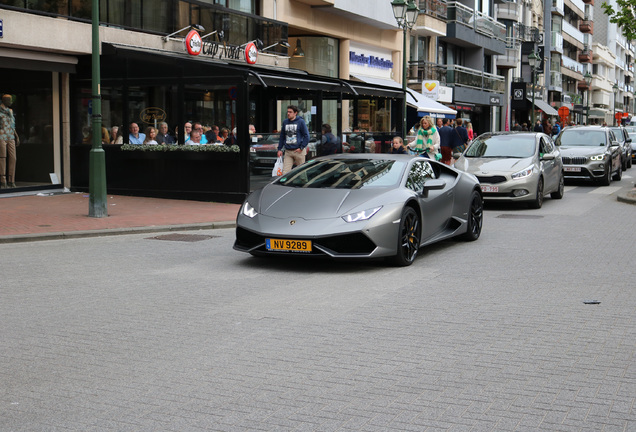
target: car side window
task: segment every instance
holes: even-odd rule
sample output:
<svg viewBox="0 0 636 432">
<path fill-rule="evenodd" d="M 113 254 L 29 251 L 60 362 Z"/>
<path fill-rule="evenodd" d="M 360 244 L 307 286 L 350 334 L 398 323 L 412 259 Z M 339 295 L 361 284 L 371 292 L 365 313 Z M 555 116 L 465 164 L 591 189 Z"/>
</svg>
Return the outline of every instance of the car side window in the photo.
<svg viewBox="0 0 636 432">
<path fill-rule="evenodd" d="M 612 141 L 617 141 L 617 140 L 613 132 L 614 131 L 608 130 L 609 137 L 609 141 L 611 141 L 608 143 L 610 146 Z"/>
<path fill-rule="evenodd" d="M 434 171 L 429 162 L 425 160 L 418 161 L 414 162 L 410 170 L 406 183 L 406 187 L 416 192 L 418 192 L 422 190 L 425 182 L 430 179 L 434 179 L 435 175 Z"/>
<path fill-rule="evenodd" d="M 551 143 L 547 138 L 543 137 L 541 138 L 540 147 L 540 153 L 545 154 L 553 152 L 554 149 Z"/>
</svg>

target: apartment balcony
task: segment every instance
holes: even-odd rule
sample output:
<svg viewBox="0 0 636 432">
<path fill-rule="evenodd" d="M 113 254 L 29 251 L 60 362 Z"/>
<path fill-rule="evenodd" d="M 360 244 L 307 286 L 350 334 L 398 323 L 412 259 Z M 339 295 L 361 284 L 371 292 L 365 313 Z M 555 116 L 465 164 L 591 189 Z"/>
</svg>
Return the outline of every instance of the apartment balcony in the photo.
<svg viewBox="0 0 636 432">
<path fill-rule="evenodd" d="M 593 21 L 589 20 L 581 20 L 579 23 L 579 30 L 584 33 L 588 33 L 593 34 Z"/>
<path fill-rule="evenodd" d="M 558 90 L 562 89 L 562 75 L 560 71 L 550 71 L 550 84 L 548 87 L 549 90 Z"/>
<path fill-rule="evenodd" d="M 503 54 L 505 51 L 506 27 L 505 25 L 482 13 L 466 6 L 458 2 L 450 2 L 448 5 L 448 20 L 446 36 L 440 37 L 441 40 L 459 46 L 467 48 L 483 48 L 486 54 L 494 55 Z"/>
<path fill-rule="evenodd" d="M 563 35 L 559 32 L 551 32 L 551 51 L 556 52 L 563 54 Z"/>
<path fill-rule="evenodd" d="M 509 43 L 507 40 L 505 54 L 496 56 L 496 63 L 498 68 L 507 69 L 516 68 L 520 63 L 521 58 L 520 51 L 520 46 L 518 42 L 513 38 L 509 38 Z"/>
<path fill-rule="evenodd" d="M 448 12 L 447 9 L 447 4 L 445 0 L 418 0 L 418 6 L 422 14 L 428 15 L 445 22 L 447 21 Z"/>
<path fill-rule="evenodd" d="M 410 61 L 408 64 L 408 80 L 418 82 L 420 83 L 425 80 L 427 81 L 432 80 L 439 81 L 441 85 L 446 85 L 447 73 L 447 66 L 438 64 L 433 62 L 421 61 Z"/>
<path fill-rule="evenodd" d="M 589 51 L 581 51 L 578 55 L 578 61 L 581 63 L 591 63 L 592 61 L 593 56 L 592 52 L 588 50 Z"/>
<path fill-rule="evenodd" d="M 564 20 L 562 24 L 563 33 L 568 41 L 574 45 L 576 45 L 575 41 L 581 44 L 585 44 L 585 38 L 583 33 L 571 24 Z"/>
<path fill-rule="evenodd" d="M 586 91 L 590 89 L 592 85 L 588 85 L 585 81 L 586 80 L 582 80 L 577 82 L 577 89 L 580 91 Z"/>
<path fill-rule="evenodd" d="M 504 93 L 505 89 L 505 80 L 502 76 L 486 73 L 482 71 L 456 65 L 448 66 L 426 61 L 413 61 L 408 64 L 409 76 L 408 80 L 420 82 L 427 80 L 434 80 L 439 81 L 441 85 L 455 87 L 456 91 L 460 88 L 468 88 L 473 90 L 484 91 L 491 93 Z"/>
<path fill-rule="evenodd" d="M 564 0 L 552 0 L 552 4 L 551 13 L 554 15 L 564 16 Z"/>
<path fill-rule="evenodd" d="M 513 31 L 513 35 L 518 39 L 523 42 L 539 42 L 540 34 L 539 29 L 535 27 L 531 27 L 520 23 L 514 23 Z"/>
<path fill-rule="evenodd" d="M 522 17 L 521 16 L 521 3 L 513 2 L 504 2 L 496 5 L 496 15 L 499 20 L 503 19 L 510 20 L 516 22 L 520 22 Z"/>
</svg>

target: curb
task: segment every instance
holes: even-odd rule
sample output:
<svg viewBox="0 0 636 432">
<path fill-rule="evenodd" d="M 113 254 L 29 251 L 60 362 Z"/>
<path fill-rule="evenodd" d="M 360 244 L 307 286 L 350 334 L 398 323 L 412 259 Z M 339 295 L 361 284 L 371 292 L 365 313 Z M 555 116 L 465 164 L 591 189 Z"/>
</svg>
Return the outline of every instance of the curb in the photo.
<svg viewBox="0 0 636 432">
<path fill-rule="evenodd" d="M 14 243 L 53 240 L 72 239 L 105 236 L 132 234 L 178 231 L 196 230 L 236 228 L 236 221 L 223 221 L 225 222 L 204 223 L 177 225 L 154 226 L 136 227 L 95 230 L 42 233 L 34 234 L 25 234 L 4 236 L 0 237 L 0 244 L 5 243 Z"/>
<path fill-rule="evenodd" d="M 617 195 L 617 200 L 620 202 L 631 204 L 635 204 L 636 206 L 636 193 L 632 192 L 629 193 Z"/>
</svg>

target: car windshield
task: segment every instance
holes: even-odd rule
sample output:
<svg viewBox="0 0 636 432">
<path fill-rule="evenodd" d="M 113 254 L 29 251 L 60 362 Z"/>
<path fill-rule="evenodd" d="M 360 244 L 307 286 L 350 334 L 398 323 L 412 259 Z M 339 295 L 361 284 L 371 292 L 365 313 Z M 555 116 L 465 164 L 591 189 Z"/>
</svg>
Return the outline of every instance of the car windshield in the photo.
<svg viewBox="0 0 636 432">
<path fill-rule="evenodd" d="M 373 187 L 379 187 L 396 186 L 400 181 L 406 162 L 392 160 L 372 159 L 326 159 L 322 160 L 314 160 L 283 176 L 277 182 L 286 186 L 304 188 L 326 188 L 349 189 L 359 189 Z"/>
<path fill-rule="evenodd" d="M 583 129 L 578 129 L 564 130 L 557 139 L 557 145 L 566 146 L 606 146 L 606 133 L 601 130 L 592 130 L 581 128 Z"/>
<path fill-rule="evenodd" d="M 535 155 L 536 143 L 534 135 L 520 135 L 510 134 L 508 135 L 479 137 L 473 141 L 469 148 L 465 151 L 464 156 L 469 157 L 496 158 L 526 158 Z"/>
</svg>

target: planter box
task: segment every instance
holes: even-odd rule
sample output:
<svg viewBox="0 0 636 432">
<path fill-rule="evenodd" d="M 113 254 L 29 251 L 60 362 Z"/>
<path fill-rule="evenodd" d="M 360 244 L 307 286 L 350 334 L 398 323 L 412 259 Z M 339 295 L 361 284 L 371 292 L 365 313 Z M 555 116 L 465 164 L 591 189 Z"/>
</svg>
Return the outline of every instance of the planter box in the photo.
<svg viewBox="0 0 636 432">
<path fill-rule="evenodd" d="M 174 151 L 166 152 L 122 151 L 120 145 L 104 145 L 106 164 L 107 193 L 128 195 L 241 203 L 247 194 L 247 167 L 241 169 L 240 153 L 220 152 Z M 89 184 L 89 157 L 91 146 L 85 145 L 71 146 L 71 186 L 73 190 L 87 191 Z"/>
</svg>

